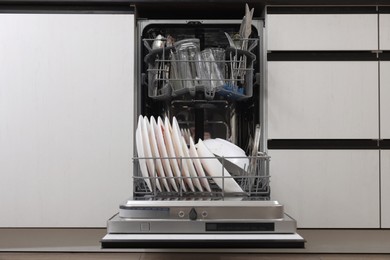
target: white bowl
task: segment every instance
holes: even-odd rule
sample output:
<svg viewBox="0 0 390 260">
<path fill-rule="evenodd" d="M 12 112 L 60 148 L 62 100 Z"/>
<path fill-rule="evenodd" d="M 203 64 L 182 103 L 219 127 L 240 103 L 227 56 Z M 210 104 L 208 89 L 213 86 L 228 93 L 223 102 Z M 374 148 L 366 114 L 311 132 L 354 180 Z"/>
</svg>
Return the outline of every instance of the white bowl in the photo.
<svg viewBox="0 0 390 260">
<path fill-rule="evenodd" d="M 200 138 L 196 146 L 197 146 L 197 151 L 201 162 L 208 175 L 212 177 L 214 181 L 220 188 L 226 192 L 231 192 L 235 193 L 236 192 L 240 193 L 244 191 L 242 189 L 238 184 L 231 176 L 227 169 L 222 167 L 222 164 L 217 160 L 211 159 L 214 157 L 212 153 L 204 144 Z"/>
<path fill-rule="evenodd" d="M 234 158 L 225 158 L 226 167 L 229 172 L 236 175 L 241 175 L 242 172 L 247 170 L 249 165 L 249 160 L 244 152 L 241 148 L 234 144 L 224 139 L 217 138 L 215 139 L 208 139 L 203 141 L 204 145 L 215 155 L 222 157 L 236 157 Z"/>
</svg>

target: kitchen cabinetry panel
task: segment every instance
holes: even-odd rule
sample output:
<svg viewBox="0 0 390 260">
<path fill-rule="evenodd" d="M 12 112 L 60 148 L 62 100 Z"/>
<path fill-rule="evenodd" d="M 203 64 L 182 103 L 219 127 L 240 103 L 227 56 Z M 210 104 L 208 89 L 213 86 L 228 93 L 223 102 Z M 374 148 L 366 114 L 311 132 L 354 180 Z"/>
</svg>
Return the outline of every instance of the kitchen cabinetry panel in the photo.
<svg viewBox="0 0 390 260">
<path fill-rule="evenodd" d="M 381 138 L 384 139 L 390 139 L 390 61 L 381 61 L 380 64 L 380 118 L 381 134 Z"/>
<path fill-rule="evenodd" d="M 118 210 L 119 203 L 125 198 L 131 195 L 131 160 L 133 153 L 133 113 L 134 15 L 125 14 L 0 14 L 0 174 L 1 178 L 0 185 L 1 208 L 0 227 L 105 227 L 107 219 Z"/>
<path fill-rule="evenodd" d="M 378 127 L 378 63 L 374 61 L 359 62 L 355 61 L 337 61 L 333 62 L 305 61 L 288 61 L 284 62 L 268 62 L 268 139 L 348 139 L 359 138 L 366 139 L 377 139 L 379 134 Z"/>
<path fill-rule="evenodd" d="M 266 20 L 268 51 L 284 51 L 289 50 L 293 51 L 308 50 L 378 50 L 378 44 L 377 14 L 279 14 L 267 15 Z"/>
<path fill-rule="evenodd" d="M 379 49 L 382 50 L 390 50 L 390 14 L 380 14 L 379 17 L 379 40 L 380 38 L 379 45 Z"/>
<path fill-rule="evenodd" d="M 285 206 L 285 212 L 297 220 L 298 227 L 303 228 L 379 228 L 379 151 L 373 150 L 270 150 L 272 164 L 271 171 L 271 192 L 272 199 L 277 200 Z"/>
<path fill-rule="evenodd" d="M 390 150 L 382 150 L 381 153 L 381 215 L 382 213 L 381 220 L 381 227 L 384 228 L 390 228 Z"/>
</svg>

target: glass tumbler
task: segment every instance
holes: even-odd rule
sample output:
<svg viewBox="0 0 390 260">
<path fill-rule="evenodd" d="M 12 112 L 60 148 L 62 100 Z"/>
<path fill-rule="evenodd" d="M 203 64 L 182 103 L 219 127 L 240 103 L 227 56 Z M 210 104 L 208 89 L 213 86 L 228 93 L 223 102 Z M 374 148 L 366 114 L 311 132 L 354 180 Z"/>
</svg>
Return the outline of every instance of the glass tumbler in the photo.
<svg viewBox="0 0 390 260">
<path fill-rule="evenodd" d="M 225 53 L 223 49 L 219 48 L 207 48 L 201 52 L 202 64 L 202 70 L 203 74 L 202 77 L 203 81 L 203 85 L 207 88 L 213 91 L 224 84 L 224 59 Z"/>
<path fill-rule="evenodd" d="M 194 90 L 196 86 L 200 84 L 201 76 L 201 70 L 200 61 L 201 63 L 200 54 L 200 44 L 199 39 L 186 39 L 177 42 L 174 44 L 176 51 L 176 62 L 178 74 L 177 76 L 180 81 L 181 79 L 183 88 L 191 89 L 190 91 Z"/>
</svg>

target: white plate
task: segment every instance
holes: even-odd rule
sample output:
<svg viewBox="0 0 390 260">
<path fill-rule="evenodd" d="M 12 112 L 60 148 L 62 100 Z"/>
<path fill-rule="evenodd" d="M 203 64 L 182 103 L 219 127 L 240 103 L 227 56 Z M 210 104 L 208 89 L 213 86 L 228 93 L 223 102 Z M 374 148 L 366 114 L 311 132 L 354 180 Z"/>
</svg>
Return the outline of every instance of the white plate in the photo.
<svg viewBox="0 0 390 260">
<path fill-rule="evenodd" d="M 181 135 L 180 134 L 180 130 L 178 124 L 178 123 L 175 117 L 173 117 L 172 130 L 172 139 L 175 150 L 176 155 L 179 157 L 186 157 L 183 152 Z M 191 177 L 188 167 L 188 165 L 185 159 L 181 159 L 181 160 L 178 158 L 179 167 L 181 168 L 184 178 L 185 176 L 184 181 L 188 186 L 193 193 L 195 190 L 193 183 L 190 177 Z"/>
<path fill-rule="evenodd" d="M 157 121 L 157 125 L 155 125 L 155 122 L 151 121 L 154 128 L 158 146 L 161 157 L 168 157 L 168 155 L 166 147 L 164 141 L 163 130 L 164 132 L 164 126 L 162 121 L 160 117 L 158 117 Z M 161 159 L 165 172 L 166 176 L 169 177 L 168 181 L 176 192 L 178 192 L 178 188 L 174 179 L 174 177 L 169 160 L 167 159 Z"/>
<path fill-rule="evenodd" d="M 188 140 L 191 138 L 191 134 L 190 129 L 186 129 L 186 133 Z"/>
<path fill-rule="evenodd" d="M 172 134 L 172 130 L 171 126 L 167 117 L 165 118 L 164 137 L 165 143 L 167 150 L 168 156 L 171 157 L 177 157 L 173 144 L 171 134 Z M 176 158 L 172 158 L 168 161 L 170 161 L 171 167 L 176 178 L 177 176 L 179 181 L 179 186 L 181 186 L 184 192 L 188 191 L 187 190 L 184 184 L 185 183 L 180 183 L 181 174 L 178 163 Z"/>
<path fill-rule="evenodd" d="M 203 189 L 198 177 L 197 173 L 194 166 L 192 159 L 184 159 L 187 164 L 190 175 L 192 178 L 193 176 L 192 181 L 195 186 L 199 191 L 203 192 Z M 183 153 L 185 157 L 190 157 L 189 151 L 185 140 L 183 136 L 181 136 L 182 140 L 182 145 Z"/>
<path fill-rule="evenodd" d="M 160 185 L 162 184 L 169 193 L 170 190 L 167 181 L 165 178 L 165 175 L 162 163 L 160 158 L 160 154 L 158 148 L 155 134 L 154 127 L 156 124 L 156 122 L 153 116 L 151 116 L 150 119 L 151 122 L 150 125 L 147 119 L 145 119 L 148 131 L 151 147 L 152 154 L 154 158 L 157 158 L 154 160 L 157 171 L 157 173 L 161 179 L 159 179 Z"/>
<path fill-rule="evenodd" d="M 222 167 L 222 165 L 208 149 L 204 144 L 200 138 L 197 144 L 197 150 L 198 154 L 201 158 L 200 157 L 201 162 L 209 176 L 212 176 L 215 183 L 222 189 L 226 192 L 232 193 L 239 192 L 244 192 L 234 179 L 232 179 L 230 174 L 227 170 Z M 213 159 L 207 159 L 201 157 L 213 157 Z M 221 173 L 223 168 L 223 174 Z M 220 178 L 223 176 L 225 178 Z"/>
<path fill-rule="evenodd" d="M 145 157 L 153 157 L 151 150 L 151 146 L 150 144 L 147 126 L 146 121 L 149 120 L 145 117 L 142 124 L 141 125 L 141 129 L 143 144 Z M 156 170 L 153 159 L 146 159 L 146 164 L 148 168 L 149 171 L 149 175 L 152 177 L 151 182 L 156 184 L 157 187 L 159 191 L 162 191 L 161 186 L 157 178 L 156 179 L 157 175 Z"/>
<path fill-rule="evenodd" d="M 198 154 L 195 147 L 195 146 L 191 136 L 190 139 L 190 146 L 189 153 L 192 158 L 194 164 L 197 172 L 197 175 L 201 178 L 199 178 L 202 185 L 208 192 L 211 192 L 211 189 L 209 184 L 202 166 L 200 161 L 198 158 Z"/>
<path fill-rule="evenodd" d="M 181 133 L 184 138 L 187 145 L 189 146 L 190 142 L 189 141 L 189 137 L 187 133 L 187 129 L 180 129 Z"/>
<path fill-rule="evenodd" d="M 139 115 L 138 126 L 136 130 L 136 143 L 137 153 L 139 158 L 145 157 L 143 149 L 143 144 L 142 140 L 141 127 L 143 119 L 141 115 L 140 117 Z M 151 192 L 152 190 L 152 188 L 151 183 L 149 177 L 148 170 L 147 168 L 145 159 L 138 159 L 139 164 L 142 176 L 143 176 L 146 183 Z"/>
</svg>

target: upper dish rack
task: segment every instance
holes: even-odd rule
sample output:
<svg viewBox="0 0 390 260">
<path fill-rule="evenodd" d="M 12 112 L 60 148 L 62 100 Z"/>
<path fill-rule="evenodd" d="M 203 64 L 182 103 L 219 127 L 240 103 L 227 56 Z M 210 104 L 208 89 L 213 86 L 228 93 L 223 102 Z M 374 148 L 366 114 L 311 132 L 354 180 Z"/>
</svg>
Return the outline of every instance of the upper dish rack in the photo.
<svg viewBox="0 0 390 260">
<path fill-rule="evenodd" d="M 148 96 L 154 99 L 161 100 L 166 100 L 188 94 L 194 96 L 197 91 L 203 92 L 206 100 L 213 100 L 217 94 L 227 99 L 238 100 L 243 100 L 251 97 L 253 93 L 254 71 L 253 67 L 256 57 L 251 51 L 258 45 L 258 39 L 254 38 L 238 40 L 236 47 L 218 48 L 208 48 L 200 50 L 199 39 L 187 39 L 168 44 L 166 38 L 159 38 L 159 43 L 156 48 L 156 39 L 143 39 L 144 44 L 149 52 L 144 59 L 147 64 L 147 76 Z M 240 46 L 246 46 L 243 50 Z"/>
</svg>

